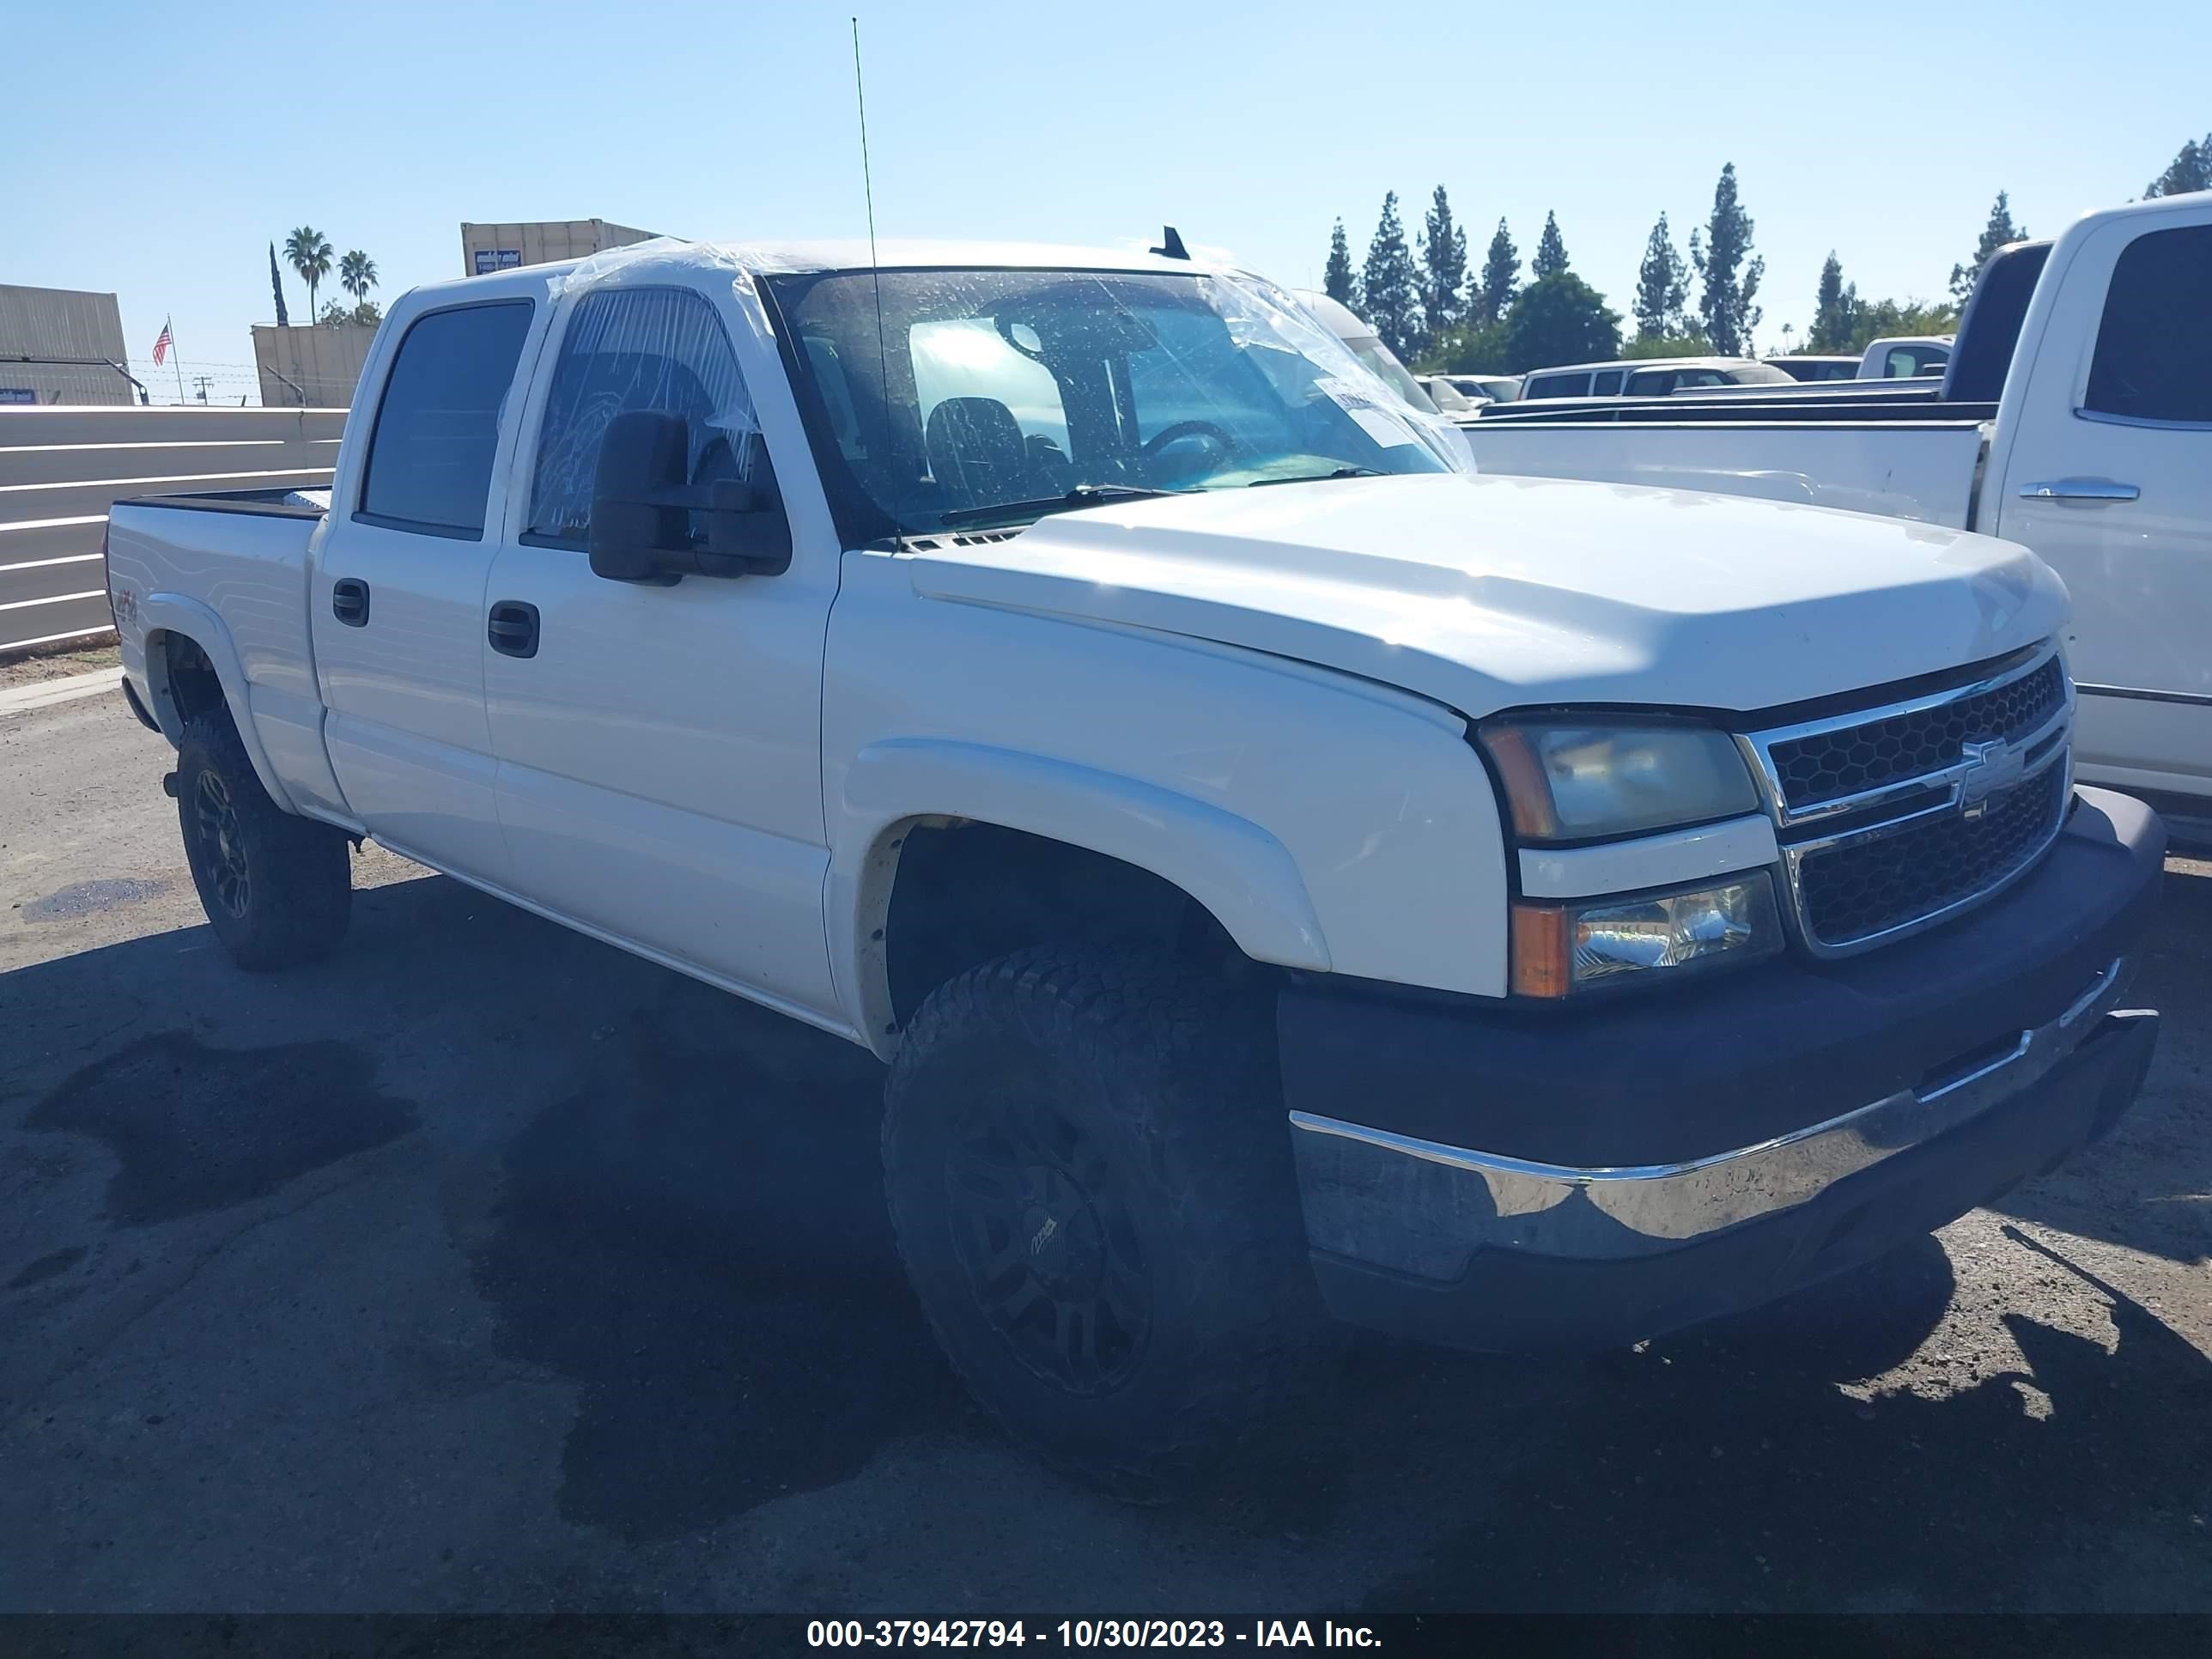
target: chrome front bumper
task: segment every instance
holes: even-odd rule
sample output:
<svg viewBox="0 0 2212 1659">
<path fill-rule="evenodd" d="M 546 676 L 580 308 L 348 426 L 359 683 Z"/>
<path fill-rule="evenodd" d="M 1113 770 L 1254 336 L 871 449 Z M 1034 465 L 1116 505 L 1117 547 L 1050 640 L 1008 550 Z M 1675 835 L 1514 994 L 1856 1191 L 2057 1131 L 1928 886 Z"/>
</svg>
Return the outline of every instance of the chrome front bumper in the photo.
<svg viewBox="0 0 2212 1659">
<path fill-rule="evenodd" d="M 2116 1012 L 2133 973 L 2133 957 L 2114 958 L 2057 1018 L 1963 1064 L 1960 1073 L 1898 1091 L 1847 1113 L 1753 1146 L 1686 1162 L 1613 1168 L 1575 1168 L 1536 1163 L 1428 1141 L 1302 1111 L 1291 1113 L 1308 1237 L 1316 1250 L 1431 1280 L 1455 1279 L 1477 1252 L 1490 1249 L 1565 1261 L 1622 1261 L 1678 1250 L 1746 1223 L 1781 1215 L 1818 1199 L 1837 1184 L 1974 1121 L 1993 1107 L 2027 1093 L 2067 1060 L 2103 1020 L 2155 1019 L 2153 1014 Z"/>
</svg>

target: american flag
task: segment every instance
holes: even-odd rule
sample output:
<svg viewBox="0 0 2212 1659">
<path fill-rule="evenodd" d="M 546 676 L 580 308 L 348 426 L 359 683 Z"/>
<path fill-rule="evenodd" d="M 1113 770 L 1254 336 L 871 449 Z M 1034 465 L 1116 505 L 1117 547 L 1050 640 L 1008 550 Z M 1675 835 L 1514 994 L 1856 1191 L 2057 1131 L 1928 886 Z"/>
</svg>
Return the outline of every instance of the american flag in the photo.
<svg viewBox="0 0 2212 1659">
<path fill-rule="evenodd" d="M 157 366 L 162 364 L 173 342 L 169 320 L 166 319 L 164 325 L 152 349 L 152 361 Z"/>
</svg>

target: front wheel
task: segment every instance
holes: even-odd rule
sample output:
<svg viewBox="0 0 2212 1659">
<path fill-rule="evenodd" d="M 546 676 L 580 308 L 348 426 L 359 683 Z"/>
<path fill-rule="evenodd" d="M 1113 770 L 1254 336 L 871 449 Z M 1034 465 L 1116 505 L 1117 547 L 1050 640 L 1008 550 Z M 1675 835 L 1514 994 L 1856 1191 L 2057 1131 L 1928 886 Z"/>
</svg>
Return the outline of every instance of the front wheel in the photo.
<svg viewBox="0 0 2212 1659">
<path fill-rule="evenodd" d="M 197 714 L 186 725 L 179 746 L 174 789 L 187 863 L 210 927 L 239 967 L 252 971 L 270 971 L 319 959 L 337 944 L 350 918 L 350 872 L 346 837 L 331 826 L 295 817 L 278 807 L 264 788 L 227 710 Z"/>
<path fill-rule="evenodd" d="M 1142 1502 L 1166 1499 L 1280 1416 L 1310 1377 L 1314 1297 L 1267 1022 L 1224 993 L 1158 961 L 1031 950 L 984 965 L 943 986 L 919 1010 L 889 1079 L 884 1146 L 888 1195 L 900 1249 L 922 1306 L 949 1360 L 978 1400 L 1046 1460 L 1118 1496 Z"/>
</svg>

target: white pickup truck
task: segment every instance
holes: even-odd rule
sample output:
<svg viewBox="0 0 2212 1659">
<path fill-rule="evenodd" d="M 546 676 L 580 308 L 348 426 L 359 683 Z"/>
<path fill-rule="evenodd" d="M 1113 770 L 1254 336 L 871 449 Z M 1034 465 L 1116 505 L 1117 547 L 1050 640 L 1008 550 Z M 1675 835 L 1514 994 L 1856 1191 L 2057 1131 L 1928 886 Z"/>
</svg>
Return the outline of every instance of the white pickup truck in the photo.
<svg viewBox="0 0 2212 1659">
<path fill-rule="evenodd" d="M 2151 1058 L 2157 1017 L 2122 1004 L 2160 878 L 2163 828 L 2135 800 L 2073 787 L 2062 589 L 2023 550 L 1953 530 L 1691 494 L 1468 476 L 1455 435 L 1395 398 L 1279 289 L 1189 260 L 1005 246 L 720 250 L 658 244 L 415 290 L 392 307 L 363 372 L 326 507 L 240 495 L 144 499 L 113 509 L 107 565 L 131 706 L 179 750 L 168 785 L 211 928 L 241 967 L 270 969 L 329 951 L 348 920 L 349 842 L 366 837 L 514 903 L 866 1046 L 889 1063 L 883 1143 L 889 1204 L 915 1291 L 953 1366 L 1019 1438 L 1116 1492 L 1170 1490 L 1308 1386 L 1319 1316 L 1493 1350 L 1622 1344 L 1780 1296 L 1918 1236 L 2073 1152 L 2125 1110 Z"/>
<path fill-rule="evenodd" d="M 2212 811 L 2212 195 L 2160 198 L 2084 216 L 2053 244 L 2026 244 L 1991 261 L 1977 289 L 1942 386 L 1821 402 L 1816 386 L 1763 404 L 1741 398 L 1571 407 L 1550 418 L 1524 404 L 1486 410 L 1463 428 L 1480 471 L 1666 485 L 1853 509 L 1998 535 L 2031 548 L 2061 575 L 2074 607 L 2065 635 L 2082 703 L 2075 750 L 2080 776 L 2139 791 L 2193 817 Z"/>
</svg>

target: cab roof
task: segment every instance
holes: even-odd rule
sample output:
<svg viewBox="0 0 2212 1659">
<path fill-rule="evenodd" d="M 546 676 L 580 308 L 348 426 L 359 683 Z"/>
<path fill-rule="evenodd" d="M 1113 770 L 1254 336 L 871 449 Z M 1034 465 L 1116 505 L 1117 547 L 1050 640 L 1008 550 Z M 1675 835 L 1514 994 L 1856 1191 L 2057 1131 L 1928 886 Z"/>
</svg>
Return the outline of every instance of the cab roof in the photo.
<svg viewBox="0 0 2212 1659">
<path fill-rule="evenodd" d="M 813 271 L 950 268 L 1073 270 L 1177 275 L 1220 275 L 1233 268 L 1200 258 L 1171 258 L 1134 246 L 1115 247 L 999 241 L 898 239 L 880 241 L 873 258 L 865 240 L 768 243 L 703 243 L 660 238 L 615 248 L 586 258 L 522 267 L 424 284 L 417 292 L 441 294 L 459 291 L 488 297 L 500 294 L 541 294 L 590 267 L 608 268 L 649 260 L 663 269 L 742 270 L 756 276 Z"/>
</svg>

